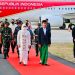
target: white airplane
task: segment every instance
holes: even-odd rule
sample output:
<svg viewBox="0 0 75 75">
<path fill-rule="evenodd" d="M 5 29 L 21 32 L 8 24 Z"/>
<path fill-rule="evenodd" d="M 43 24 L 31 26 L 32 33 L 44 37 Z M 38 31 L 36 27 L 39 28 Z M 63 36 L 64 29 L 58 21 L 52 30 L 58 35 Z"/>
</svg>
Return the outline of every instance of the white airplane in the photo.
<svg viewBox="0 0 75 75">
<path fill-rule="evenodd" d="M 49 18 L 49 21 L 52 27 L 59 27 L 63 25 L 64 19 L 72 19 L 70 20 L 75 19 L 74 12 L 75 14 L 75 2 L 70 1 L 72 2 L 54 2 L 50 3 L 52 2 L 46 2 L 45 0 L 44 4 L 47 3 L 45 4 L 48 6 L 44 7 L 45 6 L 39 7 L 37 10 L 35 5 L 35 9 L 33 8 L 32 7 L 32 11 L 30 7 L 28 11 L 27 9 L 25 10 L 24 8 L 25 11 L 18 13 L 9 15 L 1 16 L 0 20 L 4 20 L 6 18 L 10 19 L 8 20 L 11 21 L 11 19 L 18 19 L 19 18 L 23 21 L 27 20 L 28 19 L 31 23 L 32 21 L 32 25 L 34 22 L 40 22 L 38 21 L 43 20 L 47 18 L 48 20 Z M 16 9 L 17 11 L 17 8 Z"/>
</svg>

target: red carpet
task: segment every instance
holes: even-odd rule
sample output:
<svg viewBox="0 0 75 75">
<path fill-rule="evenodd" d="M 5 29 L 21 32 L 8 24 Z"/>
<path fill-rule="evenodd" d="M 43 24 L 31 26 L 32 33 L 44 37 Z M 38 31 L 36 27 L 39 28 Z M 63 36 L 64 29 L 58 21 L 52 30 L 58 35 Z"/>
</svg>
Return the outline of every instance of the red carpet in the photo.
<svg viewBox="0 0 75 75">
<path fill-rule="evenodd" d="M 65 64 L 62 64 L 54 60 L 49 58 L 48 61 L 48 62 L 50 66 L 43 66 L 40 64 L 39 63 L 40 60 L 38 56 L 37 58 L 35 55 L 35 50 L 31 49 L 30 54 L 30 59 L 27 66 L 23 66 L 23 64 L 20 65 L 18 61 L 19 61 L 17 57 L 17 54 L 16 53 L 12 54 L 10 51 L 10 58 L 8 60 L 13 67 L 22 75 L 75 75 L 75 69 L 69 67 L 64 65 Z"/>
</svg>

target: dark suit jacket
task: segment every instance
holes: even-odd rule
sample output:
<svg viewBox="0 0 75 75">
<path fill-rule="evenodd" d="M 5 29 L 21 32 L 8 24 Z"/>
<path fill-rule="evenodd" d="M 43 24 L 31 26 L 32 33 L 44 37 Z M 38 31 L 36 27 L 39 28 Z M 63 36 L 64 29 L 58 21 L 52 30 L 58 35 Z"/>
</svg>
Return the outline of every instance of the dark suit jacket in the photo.
<svg viewBox="0 0 75 75">
<path fill-rule="evenodd" d="M 47 23 L 47 29 L 50 30 L 51 33 L 51 27 L 50 23 Z"/>
<path fill-rule="evenodd" d="M 39 40 L 39 44 L 43 45 L 46 44 L 46 45 L 51 44 L 51 33 L 46 27 L 46 34 L 44 34 L 43 28 L 40 28 L 39 31 L 39 37 L 38 35 Z"/>
<path fill-rule="evenodd" d="M 40 28 L 38 28 L 34 30 L 35 35 L 38 35 L 36 36 L 35 37 L 35 42 L 38 43 L 38 39 L 39 31 Z"/>
<path fill-rule="evenodd" d="M 17 43 L 17 35 L 19 30 L 21 30 L 21 27 L 17 26 L 15 29 L 14 33 L 14 37 Z"/>
<path fill-rule="evenodd" d="M 72 30 L 72 32 L 73 42 L 75 42 L 74 40 L 75 38 L 75 26 Z"/>
</svg>

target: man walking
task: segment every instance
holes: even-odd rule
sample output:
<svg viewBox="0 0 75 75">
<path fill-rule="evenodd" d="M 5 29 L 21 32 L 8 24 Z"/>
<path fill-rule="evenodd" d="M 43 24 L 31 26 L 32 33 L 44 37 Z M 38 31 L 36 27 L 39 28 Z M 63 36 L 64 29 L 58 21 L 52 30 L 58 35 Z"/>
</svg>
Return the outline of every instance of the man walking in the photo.
<svg viewBox="0 0 75 75">
<path fill-rule="evenodd" d="M 20 21 L 16 24 L 18 25 L 15 29 L 14 34 L 14 38 L 17 46 L 17 37 L 18 33 L 21 29 L 22 25 L 22 22 Z M 18 45 L 17 48 L 18 57 L 19 59 L 19 54 Z"/>
<path fill-rule="evenodd" d="M 73 49 L 74 55 L 74 59 L 75 57 L 75 25 L 72 30 L 72 34 L 73 40 L 74 47 Z"/>
<path fill-rule="evenodd" d="M 12 32 L 11 28 L 7 27 L 9 26 L 9 23 L 7 22 L 5 22 L 4 27 L 1 32 L 2 40 L 3 45 L 4 49 L 4 59 L 5 59 L 10 56 L 8 54 L 9 52 L 10 44 L 12 37 Z"/>
<path fill-rule="evenodd" d="M 51 26 L 49 22 L 48 23 L 48 19 L 46 19 L 47 23 L 47 26 L 46 26 L 49 31 L 51 32 Z"/>
<path fill-rule="evenodd" d="M 0 54 L 2 54 L 2 50 L 1 52 L 2 46 L 2 39 L 1 32 L 3 27 L 3 23 L 4 22 L 0 21 Z"/>
<path fill-rule="evenodd" d="M 36 52 L 36 56 L 38 56 L 39 49 L 38 48 L 38 39 L 39 31 L 40 27 L 39 24 L 38 24 L 36 29 L 34 30 L 35 36 L 35 46 Z"/>
<path fill-rule="evenodd" d="M 39 42 L 40 54 L 40 63 L 43 65 L 49 65 L 47 64 L 48 56 L 48 46 L 52 45 L 51 44 L 51 33 L 49 29 L 47 27 L 47 22 L 48 21 L 44 20 L 42 22 L 42 28 L 39 29 L 39 35 L 38 39 L 39 37 Z"/>
<path fill-rule="evenodd" d="M 14 50 L 16 46 L 16 42 L 14 38 L 14 33 L 15 29 L 17 26 L 17 24 L 15 24 L 15 20 L 13 19 L 12 18 L 11 24 L 9 26 L 12 30 L 12 39 L 11 43 L 12 53 L 14 53 Z"/>
</svg>

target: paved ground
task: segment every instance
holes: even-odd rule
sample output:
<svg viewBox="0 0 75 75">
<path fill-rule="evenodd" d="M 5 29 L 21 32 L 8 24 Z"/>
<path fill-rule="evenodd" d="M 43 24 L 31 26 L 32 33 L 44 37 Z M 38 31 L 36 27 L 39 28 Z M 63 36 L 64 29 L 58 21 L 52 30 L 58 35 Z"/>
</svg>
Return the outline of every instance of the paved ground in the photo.
<svg viewBox="0 0 75 75">
<path fill-rule="evenodd" d="M 0 75 L 20 75 L 8 62 L 7 60 L 2 59 L 3 57 L 4 56 L 0 55 Z"/>
<path fill-rule="evenodd" d="M 4 56 L 0 55 L 0 75 L 21 75 L 16 71 L 18 70 L 14 70 L 16 69 L 12 67 L 14 66 L 11 66 L 7 60 L 2 59 L 3 57 Z M 59 62 L 64 64 L 73 68 L 75 68 L 75 64 L 67 61 L 58 57 L 51 54 L 49 54 L 49 57 Z"/>
<path fill-rule="evenodd" d="M 69 32 L 66 30 L 52 30 L 52 43 L 57 43 L 55 42 L 60 43 L 58 42 L 67 43 L 65 42 L 69 43 L 67 42 L 72 42 L 72 37 L 71 32 Z M 4 56 L 0 55 L 0 75 L 20 75 L 9 63 L 7 60 L 2 59 L 3 57 Z M 75 68 L 75 64 L 69 62 L 59 58 L 59 57 L 54 56 L 50 54 L 48 55 L 53 58 L 53 59 L 58 61 L 64 64 L 72 67 Z"/>
<path fill-rule="evenodd" d="M 72 32 L 70 32 L 67 30 L 52 30 L 51 33 L 52 31 L 51 35 L 52 35 L 51 39 L 52 37 L 52 43 L 66 43 L 70 42 L 68 43 L 72 42 Z"/>
<path fill-rule="evenodd" d="M 49 53 L 49 57 L 61 63 L 63 63 L 63 64 L 73 68 L 75 68 L 75 63 L 73 63 L 64 59 L 61 58 L 57 56 L 53 55 Z"/>
</svg>

